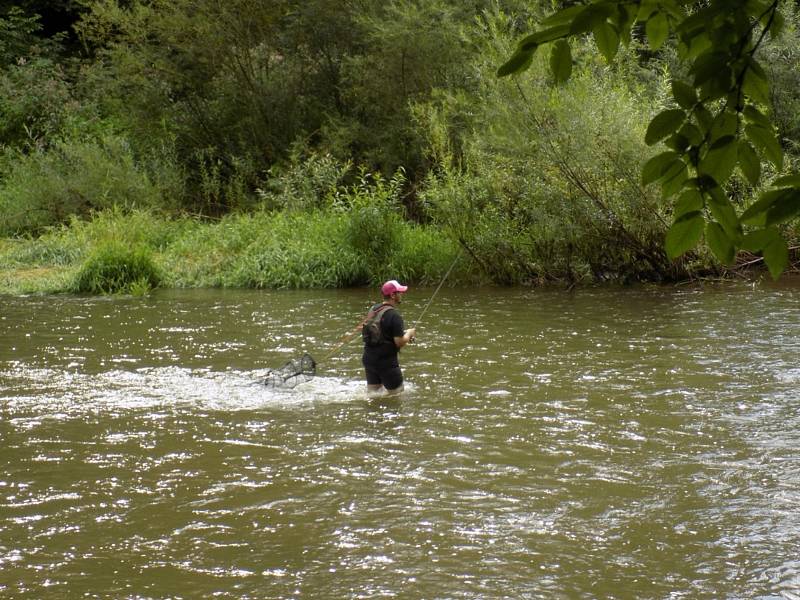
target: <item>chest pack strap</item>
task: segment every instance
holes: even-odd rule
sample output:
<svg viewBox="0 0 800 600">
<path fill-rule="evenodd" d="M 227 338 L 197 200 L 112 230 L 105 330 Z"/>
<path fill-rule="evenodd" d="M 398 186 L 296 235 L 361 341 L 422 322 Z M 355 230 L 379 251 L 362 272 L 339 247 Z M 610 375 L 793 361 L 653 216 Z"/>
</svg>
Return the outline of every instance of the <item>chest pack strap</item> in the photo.
<svg viewBox="0 0 800 600">
<path fill-rule="evenodd" d="M 373 323 L 379 322 L 383 315 L 390 310 L 394 310 L 393 306 L 387 304 L 383 304 L 378 308 L 370 311 L 367 316 L 364 322 L 363 326 L 370 325 Z"/>
</svg>

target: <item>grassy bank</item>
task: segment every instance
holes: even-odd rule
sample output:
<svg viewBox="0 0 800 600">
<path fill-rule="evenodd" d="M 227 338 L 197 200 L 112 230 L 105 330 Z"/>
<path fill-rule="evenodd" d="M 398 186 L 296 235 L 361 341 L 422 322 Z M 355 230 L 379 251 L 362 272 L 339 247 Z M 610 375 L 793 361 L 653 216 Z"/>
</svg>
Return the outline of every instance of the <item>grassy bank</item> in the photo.
<svg viewBox="0 0 800 600">
<path fill-rule="evenodd" d="M 259 212 L 231 215 L 217 221 L 187 217 L 167 219 L 148 211 L 124 212 L 112 210 L 95 214 L 90 221 L 75 220 L 35 238 L 0 240 L 0 294 L 44 293 L 143 293 L 155 287 L 198 288 L 202 287 L 291 288 L 334 288 L 374 284 L 390 277 L 420 285 L 437 283 L 444 275 L 458 252 L 458 244 L 434 228 L 412 224 L 390 214 L 326 211 L 295 213 Z M 479 278 L 466 260 L 459 263 L 449 277 L 452 283 L 474 282 Z"/>
</svg>

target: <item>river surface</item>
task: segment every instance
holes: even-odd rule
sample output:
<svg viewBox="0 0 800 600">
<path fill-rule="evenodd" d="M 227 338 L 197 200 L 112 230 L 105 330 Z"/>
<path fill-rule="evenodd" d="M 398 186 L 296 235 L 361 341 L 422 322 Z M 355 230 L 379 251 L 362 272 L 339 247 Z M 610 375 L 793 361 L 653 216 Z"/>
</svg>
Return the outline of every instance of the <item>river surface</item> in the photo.
<svg viewBox="0 0 800 600">
<path fill-rule="evenodd" d="M 400 353 L 408 388 L 401 398 L 369 398 L 364 389 L 357 340 L 330 354 L 375 299 L 369 290 L 297 292 L 235 291 L 160 291 L 148 297 L 2 297 L 0 312 L 0 598 L 251 599 L 749 598 L 798 600 L 800 591 L 800 282 L 559 291 L 443 288 L 418 325 L 418 341 Z M 292 389 L 272 389 L 261 384 L 267 372 L 306 351 L 320 362 L 317 377 Z M 434 290 L 411 290 L 400 309 L 412 325 Z"/>
</svg>

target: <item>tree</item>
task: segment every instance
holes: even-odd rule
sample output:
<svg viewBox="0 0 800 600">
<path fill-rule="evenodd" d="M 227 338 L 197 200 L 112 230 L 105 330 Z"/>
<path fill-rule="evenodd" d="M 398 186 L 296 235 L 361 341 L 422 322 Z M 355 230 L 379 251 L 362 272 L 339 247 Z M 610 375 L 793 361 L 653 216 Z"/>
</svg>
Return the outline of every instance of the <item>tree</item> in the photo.
<svg viewBox="0 0 800 600">
<path fill-rule="evenodd" d="M 563 8 L 541 22 L 539 30 L 523 38 L 512 56 L 498 70 L 499 77 L 525 72 L 538 48 L 549 47 L 552 75 L 559 84 L 569 79 L 572 69 L 571 38 L 591 33 L 600 53 L 611 63 L 621 45 L 629 45 L 632 36 L 645 36 L 651 50 L 658 51 L 672 35 L 686 74 L 675 74 L 671 83 L 674 105 L 660 111 L 650 122 L 644 138 L 648 146 L 663 143 L 668 148 L 649 159 L 642 168 L 642 184 L 659 183 L 664 197 L 673 199 L 673 221 L 666 237 L 666 251 L 672 259 L 695 247 L 703 237 L 715 255 L 723 262 L 731 265 L 739 249 L 761 253 L 773 277 L 777 278 L 788 265 L 788 248 L 779 226 L 800 216 L 800 174 L 794 173 L 776 177 L 749 207 L 740 206 L 724 191 L 736 168 L 755 190 L 762 186 L 762 164 L 768 162 L 779 175 L 784 167 L 784 154 L 770 115 L 770 79 L 762 65 L 760 50 L 767 36 L 779 36 L 785 23 L 780 0 L 593 0 L 588 4 Z"/>
<path fill-rule="evenodd" d="M 46 145 L 63 125 L 65 115 L 70 107 L 71 96 L 65 74 L 59 59 L 62 51 L 61 36 L 50 38 L 40 37 L 42 27 L 38 15 L 27 16 L 17 7 L 13 7 L 4 14 L 0 14 L 0 151 L 11 149 L 30 149 Z"/>
<path fill-rule="evenodd" d="M 37 15 L 41 23 L 41 31 L 37 34 L 43 38 L 49 38 L 59 34 L 69 37 L 73 36 L 72 27 L 86 8 L 80 0 L 17 0 L 12 3 L 7 0 L 0 0 L 0 16 L 9 15 L 16 11 L 29 16 Z"/>
</svg>

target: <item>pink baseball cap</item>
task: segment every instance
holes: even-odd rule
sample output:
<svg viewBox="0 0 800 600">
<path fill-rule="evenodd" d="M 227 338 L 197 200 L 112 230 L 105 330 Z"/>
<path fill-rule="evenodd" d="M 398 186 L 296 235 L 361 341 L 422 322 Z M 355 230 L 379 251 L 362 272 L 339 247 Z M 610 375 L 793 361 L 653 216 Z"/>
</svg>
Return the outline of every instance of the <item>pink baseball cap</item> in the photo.
<svg viewBox="0 0 800 600">
<path fill-rule="evenodd" d="M 397 280 L 390 280 L 383 284 L 381 291 L 384 296 L 389 296 L 393 293 L 400 292 L 402 293 L 407 291 L 408 287 L 400 284 Z"/>
</svg>

